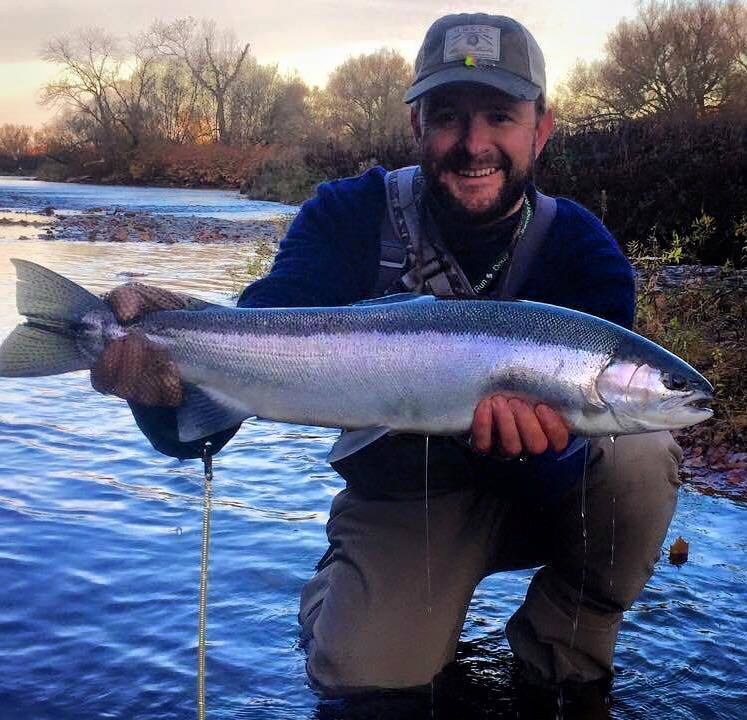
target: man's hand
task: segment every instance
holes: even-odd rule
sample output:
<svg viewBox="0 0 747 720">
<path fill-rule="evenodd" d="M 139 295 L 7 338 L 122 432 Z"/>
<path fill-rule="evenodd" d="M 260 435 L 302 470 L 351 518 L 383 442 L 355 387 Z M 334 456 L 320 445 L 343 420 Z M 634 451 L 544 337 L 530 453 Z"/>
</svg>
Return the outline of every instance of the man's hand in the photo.
<svg viewBox="0 0 747 720">
<path fill-rule="evenodd" d="M 183 390 L 176 366 L 164 349 L 155 347 L 142 335 L 132 333 L 108 343 L 91 371 L 91 384 L 98 392 L 115 395 L 143 405 L 177 407 L 182 401 Z M 116 287 L 104 298 L 111 307 L 118 321 L 123 324 L 131 323 L 147 313 L 163 310 L 183 309 L 195 303 L 191 298 L 159 288 L 136 283 Z"/>
<path fill-rule="evenodd" d="M 501 395 L 494 395 L 480 401 L 475 410 L 472 427 L 472 446 L 481 453 L 488 453 L 494 448 L 507 457 L 517 457 L 523 454 L 540 455 L 550 448 L 556 452 L 561 452 L 566 448 L 569 438 L 568 429 L 562 417 L 548 406 L 540 404 L 533 408 L 523 401 L 516 398 L 507 398 Z"/>
</svg>

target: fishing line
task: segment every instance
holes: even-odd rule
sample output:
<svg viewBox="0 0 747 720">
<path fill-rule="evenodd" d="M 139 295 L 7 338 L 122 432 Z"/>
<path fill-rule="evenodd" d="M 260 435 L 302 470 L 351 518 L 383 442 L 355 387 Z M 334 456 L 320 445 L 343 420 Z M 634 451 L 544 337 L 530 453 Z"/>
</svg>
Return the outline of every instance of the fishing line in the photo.
<svg viewBox="0 0 747 720">
<path fill-rule="evenodd" d="M 575 647 L 576 637 L 580 618 L 581 606 L 583 601 L 587 570 L 588 548 L 586 518 L 586 490 L 588 459 L 588 443 L 586 443 L 584 449 L 584 465 L 582 478 L 580 515 L 581 519 L 581 528 L 583 543 L 583 561 L 580 588 L 576 611 L 573 623 L 571 637 L 569 646 L 572 651 Z"/>
<path fill-rule="evenodd" d="M 432 596 L 430 550 L 429 485 L 429 435 L 425 435 L 425 461 L 424 474 L 425 496 L 425 540 L 426 562 L 426 579 L 427 601 L 426 614 L 430 617 L 432 610 Z M 432 678 L 430 684 L 430 712 L 431 718 L 435 718 L 435 678 Z"/>
<path fill-rule="evenodd" d="M 586 488 L 589 444 L 587 441 L 584 445 L 584 458 L 581 491 L 581 505 L 580 510 L 581 528 L 583 543 L 583 561 L 581 579 L 577 604 L 569 645 L 570 650 L 575 649 L 576 638 L 580 617 L 581 607 L 584 595 L 587 570 L 588 547 L 587 542 L 586 511 Z M 555 720 L 563 720 L 564 714 L 565 700 L 562 684 L 558 691 Z"/>
<path fill-rule="evenodd" d="M 613 493 L 611 501 L 611 539 L 610 562 L 609 566 L 610 574 L 609 583 L 610 599 L 613 599 L 614 588 L 613 587 L 613 579 L 615 555 L 616 512 L 616 497 Z M 614 435 L 610 435 L 610 440 L 612 444 L 612 451 L 613 471 L 616 472 L 616 439 Z"/>
<path fill-rule="evenodd" d="M 197 714 L 198 720 L 205 720 L 206 715 L 205 692 L 206 658 L 206 631 L 207 597 L 208 563 L 212 487 L 213 473 L 211 448 L 213 444 L 209 441 L 205 441 L 202 454 L 204 477 L 203 515 L 200 572 L 198 622 L 198 650 L 197 673 Z"/>
<path fill-rule="evenodd" d="M 428 476 L 429 454 L 429 435 L 425 435 L 425 440 L 425 534 L 426 556 L 426 572 L 427 594 L 427 614 L 430 615 L 432 611 L 432 595 L 431 578 L 430 555 L 430 536 L 429 503 L 429 481 Z"/>
</svg>

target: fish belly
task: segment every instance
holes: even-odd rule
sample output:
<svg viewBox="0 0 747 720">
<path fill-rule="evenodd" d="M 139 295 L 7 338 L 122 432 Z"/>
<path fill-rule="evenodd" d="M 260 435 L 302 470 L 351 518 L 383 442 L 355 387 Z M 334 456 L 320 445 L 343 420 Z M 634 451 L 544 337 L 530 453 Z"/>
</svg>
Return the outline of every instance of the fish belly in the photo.
<svg viewBox="0 0 747 720">
<path fill-rule="evenodd" d="M 469 428 L 474 407 L 488 389 L 494 357 L 489 344 L 476 338 L 447 336 L 435 332 L 409 335 L 362 332 L 341 336 L 319 335 L 306 336 L 272 335 L 203 338 L 182 343 L 172 351 L 184 380 L 199 386 L 250 415 L 289 422 L 351 429 L 380 426 L 402 431 L 448 434 L 463 432 Z"/>
</svg>

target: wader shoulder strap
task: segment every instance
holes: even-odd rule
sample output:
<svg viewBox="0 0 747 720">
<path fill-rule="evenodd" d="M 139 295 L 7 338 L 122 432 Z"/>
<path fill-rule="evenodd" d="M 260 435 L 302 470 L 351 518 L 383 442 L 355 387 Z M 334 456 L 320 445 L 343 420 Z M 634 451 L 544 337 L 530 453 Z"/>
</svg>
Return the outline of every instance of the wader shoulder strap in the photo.
<svg viewBox="0 0 747 720">
<path fill-rule="evenodd" d="M 498 297 L 502 299 L 510 299 L 514 298 L 527 278 L 533 261 L 538 255 L 557 212 L 557 204 L 555 199 L 536 191 L 536 198 L 533 218 L 520 240 L 513 251 L 510 263 L 501 281 Z"/>
<path fill-rule="evenodd" d="M 387 208 L 380 230 L 380 255 L 379 272 L 371 297 L 383 296 L 388 292 L 423 291 L 420 274 L 427 278 L 427 290 L 440 297 L 475 294 L 458 265 L 443 247 L 438 253 L 423 231 L 417 200 L 417 183 L 422 180 L 418 166 L 410 166 L 385 173 L 385 186 Z M 557 204 L 554 199 L 537 191 L 533 218 L 520 240 L 512 251 L 510 262 L 500 282 L 497 297 L 504 299 L 514 298 L 527 278 L 532 262 L 538 254 L 556 214 Z M 445 272 L 440 256 L 448 255 L 450 273 Z M 420 264 L 421 272 L 412 269 L 415 264 Z M 416 253 L 420 253 L 420 263 L 415 263 Z M 405 273 L 409 261 L 410 271 Z"/>
<path fill-rule="evenodd" d="M 442 297 L 453 296 L 456 278 L 447 276 L 444 270 L 444 248 L 436 249 L 422 227 L 421 214 L 418 202 L 423 180 L 419 166 L 410 166 L 388 172 L 385 176 L 385 186 L 387 210 L 383 219 L 380 234 L 380 253 L 379 274 L 372 293 L 374 297 L 394 291 L 429 292 Z"/>
<path fill-rule="evenodd" d="M 418 232 L 418 222 L 417 215 L 413 216 L 409 209 L 414 206 L 414 197 L 412 189 L 413 178 L 418 170 L 418 166 L 410 166 L 386 173 L 384 181 L 387 204 L 387 209 L 382 221 L 380 233 L 380 252 L 379 273 L 372 293 L 374 297 L 383 296 L 404 274 L 408 258 L 408 248 L 412 243 L 412 234 Z M 404 208 L 403 201 L 409 201 Z"/>
</svg>

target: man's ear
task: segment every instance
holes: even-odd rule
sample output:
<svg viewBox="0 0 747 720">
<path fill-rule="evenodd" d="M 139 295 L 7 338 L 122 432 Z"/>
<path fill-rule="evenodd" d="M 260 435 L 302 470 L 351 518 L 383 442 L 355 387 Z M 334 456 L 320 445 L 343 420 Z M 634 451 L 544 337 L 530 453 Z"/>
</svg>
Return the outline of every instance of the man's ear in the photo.
<svg viewBox="0 0 747 720">
<path fill-rule="evenodd" d="M 419 102 L 415 102 L 410 109 L 410 117 L 411 125 L 415 141 L 419 144 L 422 139 L 422 128 L 420 122 Z"/>
<path fill-rule="evenodd" d="M 554 116 L 551 108 L 547 108 L 537 123 L 535 131 L 535 159 L 537 159 L 551 135 L 554 127 Z"/>
</svg>

